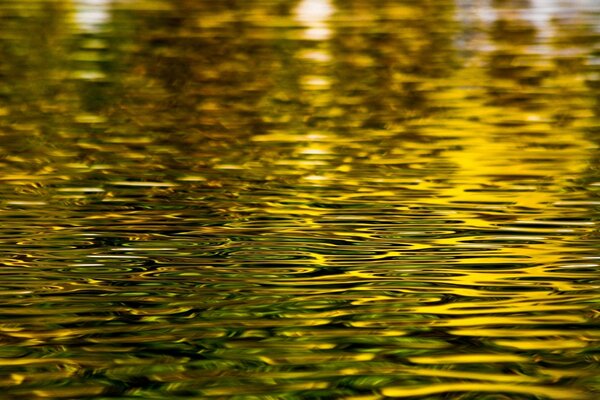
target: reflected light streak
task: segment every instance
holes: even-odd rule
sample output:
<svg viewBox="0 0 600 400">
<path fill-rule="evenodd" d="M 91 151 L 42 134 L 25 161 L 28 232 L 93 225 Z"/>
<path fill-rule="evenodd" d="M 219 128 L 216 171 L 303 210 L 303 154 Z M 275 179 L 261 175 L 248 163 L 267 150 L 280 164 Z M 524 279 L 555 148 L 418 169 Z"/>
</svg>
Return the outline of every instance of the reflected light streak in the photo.
<svg viewBox="0 0 600 400">
<path fill-rule="evenodd" d="M 306 29 L 303 34 L 303 38 L 311 40 L 327 40 L 331 35 L 331 30 L 328 26 L 328 21 L 334 12 L 334 8 L 330 0 L 303 0 L 296 9 L 295 14 L 296 20 L 302 24 Z"/>
<path fill-rule="evenodd" d="M 75 3 L 75 9 L 74 16 L 76 25 L 85 31 L 96 31 L 100 30 L 101 26 L 110 19 L 109 10 L 112 0 L 80 0 Z"/>
</svg>

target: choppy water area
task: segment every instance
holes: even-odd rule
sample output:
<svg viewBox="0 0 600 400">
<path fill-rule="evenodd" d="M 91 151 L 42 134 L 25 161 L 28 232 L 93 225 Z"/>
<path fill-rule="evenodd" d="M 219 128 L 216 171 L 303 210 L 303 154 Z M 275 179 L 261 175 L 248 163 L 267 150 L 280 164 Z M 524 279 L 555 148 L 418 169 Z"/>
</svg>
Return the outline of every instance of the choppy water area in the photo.
<svg viewBox="0 0 600 400">
<path fill-rule="evenodd" d="M 0 2 L 0 377 L 4 399 L 381 399 L 390 398 L 479 400 L 594 399 L 600 393 L 598 308 L 600 284 L 597 222 L 600 184 L 598 170 L 599 4 L 594 1 L 375 0 L 69 1 L 5 0 Z"/>
</svg>

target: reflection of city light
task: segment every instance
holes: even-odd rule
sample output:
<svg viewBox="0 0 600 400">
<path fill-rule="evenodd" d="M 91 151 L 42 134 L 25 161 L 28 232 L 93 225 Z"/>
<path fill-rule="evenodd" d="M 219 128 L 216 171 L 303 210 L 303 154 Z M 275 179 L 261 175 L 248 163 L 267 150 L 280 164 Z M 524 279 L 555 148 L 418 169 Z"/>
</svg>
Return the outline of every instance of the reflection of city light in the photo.
<svg viewBox="0 0 600 400">
<path fill-rule="evenodd" d="M 112 0 L 80 0 L 75 3 L 75 11 L 74 16 L 77 26 L 86 31 L 94 31 L 99 30 L 102 24 L 106 23 L 109 19 L 109 7 Z"/>
<path fill-rule="evenodd" d="M 331 4 L 330 0 L 302 0 L 296 10 L 296 20 L 300 22 L 306 29 L 304 33 L 304 38 L 312 40 L 325 40 L 329 38 L 331 34 L 331 31 L 327 25 L 327 21 L 332 15 L 334 11 L 333 5 Z"/>
</svg>

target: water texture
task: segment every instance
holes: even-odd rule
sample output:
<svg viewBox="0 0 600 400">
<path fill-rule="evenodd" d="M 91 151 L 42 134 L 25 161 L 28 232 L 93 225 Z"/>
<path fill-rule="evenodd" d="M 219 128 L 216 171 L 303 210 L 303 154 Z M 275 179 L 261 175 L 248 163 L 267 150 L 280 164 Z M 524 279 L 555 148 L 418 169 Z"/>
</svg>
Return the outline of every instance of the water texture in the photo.
<svg viewBox="0 0 600 400">
<path fill-rule="evenodd" d="M 592 0 L 404 0 L 90 0 L 68 1 L 0 0 L 0 383 L 3 399 L 323 399 L 592 400 L 600 397 L 600 255 L 598 251 L 599 169 L 600 3 Z"/>
</svg>

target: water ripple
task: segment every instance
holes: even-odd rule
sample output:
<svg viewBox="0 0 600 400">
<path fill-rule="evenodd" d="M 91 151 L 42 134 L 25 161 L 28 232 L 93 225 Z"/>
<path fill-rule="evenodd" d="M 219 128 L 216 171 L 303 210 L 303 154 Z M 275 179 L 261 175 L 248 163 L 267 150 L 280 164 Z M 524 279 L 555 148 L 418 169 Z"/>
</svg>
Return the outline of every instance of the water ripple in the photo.
<svg viewBox="0 0 600 400">
<path fill-rule="evenodd" d="M 405 398 L 474 400 L 595 399 L 600 391 L 598 301 L 600 293 L 598 239 L 598 7 L 590 2 L 538 2 L 395 1 L 262 0 L 253 2 L 35 0 L 0 3 L 0 342 L 0 384 L 11 399 L 75 398 L 122 399 L 370 399 Z"/>
</svg>

